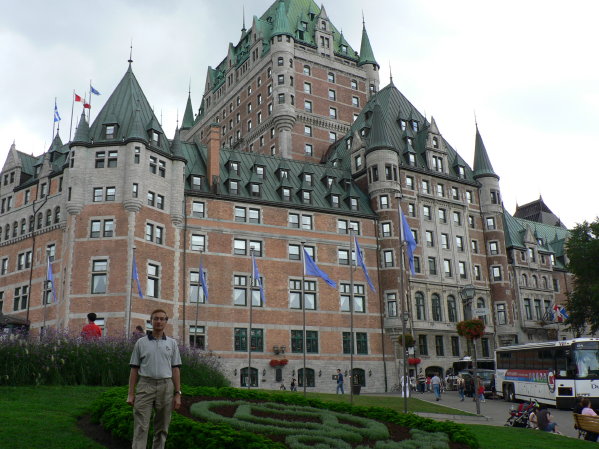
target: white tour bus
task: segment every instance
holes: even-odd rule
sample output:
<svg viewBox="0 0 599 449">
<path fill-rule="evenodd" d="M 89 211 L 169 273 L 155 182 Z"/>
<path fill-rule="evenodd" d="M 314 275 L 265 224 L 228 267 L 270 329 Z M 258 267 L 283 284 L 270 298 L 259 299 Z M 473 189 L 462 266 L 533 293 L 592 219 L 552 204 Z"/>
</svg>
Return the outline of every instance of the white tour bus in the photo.
<svg viewBox="0 0 599 449">
<path fill-rule="evenodd" d="M 496 371 L 495 382 L 497 393 L 508 401 L 525 400 L 534 399 L 541 403 L 555 406 L 561 409 L 571 409 L 575 404 L 576 398 L 585 396 L 591 398 L 593 404 L 599 404 L 599 338 L 578 338 L 569 340 L 526 344 L 496 348 L 495 352 L 496 362 Z"/>
</svg>

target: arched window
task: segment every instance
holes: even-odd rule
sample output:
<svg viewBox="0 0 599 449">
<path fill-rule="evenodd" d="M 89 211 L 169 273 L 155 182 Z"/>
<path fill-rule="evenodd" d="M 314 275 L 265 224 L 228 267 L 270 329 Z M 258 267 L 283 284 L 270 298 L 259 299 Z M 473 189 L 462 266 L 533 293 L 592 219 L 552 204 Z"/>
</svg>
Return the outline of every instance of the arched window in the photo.
<svg viewBox="0 0 599 449">
<path fill-rule="evenodd" d="M 14 220 L 13 227 L 12 237 L 17 237 L 18 227 L 18 222 Z"/>
<path fill-rule="evenodd" d="M 306 368 L 306 386 L 309 387 L 315 387 L 315 374 L 314 369 L 308 368 Z M 299 387 L 303 387 L 303 368 L 298 369 L 298 385 Z"/>
<path fill-rule="evenodd" d="M 59 223 L 60 219 L 60 207 L 57 206 L 54 211 L 54 222 L 55 224 Z"/>
<path fill-rule="evenodd" d="M 10 236 L 10 226 L 11 225 L 7 224 L 5 230 L 5 240 L 8 240 Z"/>
<path fill-rule="evenodd" d="M 457 305 L 455 297 L 451 295 L 450 294 L 447 298 L 448 318 L 449 322 L 457 322 Z"/>
<path fill-rule="evenodd" d="M 250 386 L 255 387 L 259 386 L 258 385 L 258 369 L 252 367 L 250 371 Z M 248 368 L 246 367 L 241 369 L 240 374 L 240 384 L 243 388 L 248 386 Z"/>
<path fill-rule="evenodd" d="M 538 288 L 538 280 L 536 275 L 533 275 L 532 278 L 533 287 Z"/>
<path fill-rule="evenodd" d="M 46 226 L 50 226 L 52 223 L 52 212 L 49 208 L 46 212 L 45 225 Z"/>
<path fill-rule="evenodd" d="M 25 234 L 27 228 L 26 227 L 26 220 L 24 217 L 21 221 L 20 232 L 21 235 Z"/>
<path fill-rule="evenodd" d="M 435 321 L 442 321 L 442 313 L 441 300 L 439 295 L 434 293 L 431 297 L 432 313 L 432 319 Z"/>
<path fill-rule="evenodd" d="M 547 289 L 548 287 L 548 283 L 547 278 L 548 277 L 544 276 L 542 278 L 542 287 L 543 289 Z"/>
<path fill-rule="evenodd" d="M 486 308 L 485 307 L 485 302 L 484 298 L 480 297 L 477 300 L 477 308 L 482 309 Z M 483 315 L 478 317 L 481 318 L 484 322 L 486 326 L 487 323 L 487 315 Z"/>
<path fill-rule="evenodd" d="M 416 316 L 417 320 L 426 320 L 426 313 L 425 300 L 424 296 L 422 292 L 416 292 L 415 296 L 416 308 Z"/>
<path fill-rule="evenodd" d="M 353 371 L 353 377 L 351 378 L 354 380 L 350 383 L 353 385 L 359 385 L 363 387 L 367 386 L 366 385 L 366 375 L 364 370 L 360 368 L 354 368 Z"/>
<path fill-rule="evenodd" d="M 38 230 L 41 229 L 43 220 L 43 213 L 41 212 L 40 211 L 37 215 L 37 222 L 36 226 Z"/>
<path fill-rule="evenodd" d="M 521 278 L 522 280 L 522 285 L 524 286 L 528 286 L 528 279 L 526 274 L 522 274 Z"/>
<path fill-rule="evenodd" d="M 28 231 L 31 232 L 35 231 L 34 230 L 34 228 L 35 222 L 34 217 L 35 216 L 31 215 L 29 217 L 29 227 Z"/>
</svg>

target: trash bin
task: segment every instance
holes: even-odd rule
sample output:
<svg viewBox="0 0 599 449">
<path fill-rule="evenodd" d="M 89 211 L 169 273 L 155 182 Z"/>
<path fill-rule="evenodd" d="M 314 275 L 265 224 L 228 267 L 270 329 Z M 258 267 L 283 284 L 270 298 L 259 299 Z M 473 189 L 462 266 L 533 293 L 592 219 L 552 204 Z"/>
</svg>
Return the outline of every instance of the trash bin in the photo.
<svg viewBox="0 0 599 449">
<path fill-rule="evenodd" d="M 353 394 L 355 395 L 359 395 L 361 391 L 361 385 L 353 385 Z"/>
</svg>

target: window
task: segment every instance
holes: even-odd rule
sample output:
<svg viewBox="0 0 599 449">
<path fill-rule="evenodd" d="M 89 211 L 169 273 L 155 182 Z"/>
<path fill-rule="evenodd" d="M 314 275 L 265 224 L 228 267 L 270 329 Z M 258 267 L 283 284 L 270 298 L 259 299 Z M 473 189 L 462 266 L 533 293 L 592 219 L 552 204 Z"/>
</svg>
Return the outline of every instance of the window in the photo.
<svg viewBox="0 0 599 449">
<path fill-rule="evenodd" d="M 304 93 L 309 94 L 313 93 L 312 92 L 311 85 L 312 84 L 308 82 L 304 82 Z"/>
<path fill-rule="evenodd" d="M 412 190 L 414 190 L 414 178 L 411 176 L 406 176 L 405 180 L 406 182 L 406 188 Z"/>
<path fill-rule="evenodd" d="M 316 281 L 312 281 L 308 280 L 304 281 L 304 287 L 302 292 L 302 280 L 297 280 L 291 279 L 289 282 L 289 300 L 290 308 L 295 309 L 301 309 L 305 305 L 305 310 L 316 310 Z"/>
<path fill-rule="evenodd" d="M 459 200 L 460 198 L 459 193 L 459 189 L 456 187 L 451 187 L 451 198 L 455 200 Z"/>
<path fill-rule="evenodd" d="M 107 289 L 107 276 L 108 260 L 93 260 L 92 265 L 91 294 L 101 294 L 106 293 Z"/>
<path fill-rule="evenodd" d="M 422 180 L 422 184 L 421 182 L 422 188 L 422 192 L 426 194 L 430 194 L 430 184 L 428 180 Z"/>
<path fill-rule="evenodd" d="M 466 199 L 468 204 L 472 204 L 473 202 L 473 196 L 472 191 L 468 190 L 466 192 Z"/>
<path fill-rule="evenodd" d="M 307 136 L 311 137 L 312 135 L 312 127 L 309 125 L 305 125 L 304 128 L 304 134 Z"/>
<path fill-rule="evenodd" d="M 452 213 L 454 225 L 459 226 L 461 226 L 461 213 L 455 211 Z"/>
<path fill-rule="evenodd" d="M 191 239 L 191 250 L 194 251 L 205 251 L 205 237 L 204 235 L 192 234 Z"/>
<path fill-rule="evenodd" d="M 355 341 L 352 342 L 351 334 L 350 332 L 342 332 L 342 338 L 343 354 L 352 354 L 352 343 L 356 353 L 361 354 L 368 354 L 368 348 L 367 333 L 361 332 L 355 332 Z"/>
<path fill-rule="evenodd" d="M 357 90 L 358 88 L 358 84 L 356 80 L 352 79 L 350 82 L 350 85 L 352 89 Z"/>
<path fill-rule="evenodd" d="M 525 316 L 526 320 L 532 320 L 533 318 L 532 314 L 531 301 L 529 298 L 525 298 L 524 301 Z"/>
<path fill-rule="evenodd" d="M 394 266 L 393 255 L 393 251 L 391 250 L 384 250 L 383 253 L 383 266 L 386 267 L 392 267 Z"/>
<path fill-rule="evenodd" d="M 476 265 L 473 267 L 474 271 L 474 276 L 475 280 L 481 280 L 482 277 L 481 272 L 481 267 L 478 265 Z"/>
<path fill-rule="evenodd" d="M 456 236 L 456 249 L 461 252 L 465 251 L 464 250 L 464 238 L 461 236 Z"/>
<path fill-rule="evenodd" d="M 444 347 L 443 336 L 441 336 L 437 335 L 436 337 L 435 335 L 435 343 L 436 355 L 439 356 L 444 356 Z"/>
<path fill-rule="evenodd" d="M 442 197 L 446 196 L 445 195 L 444 185 L 442 184 L 437 184 L 437 196 Z"/>
<path fill-rule="evenodd" d="M 497 241 L 491 241 L 489 244 L 489 248 L 490 254 L 495 255 L 499 254 L 499 246 Z"/>
<path fill-rule="evenodd" d="M 365 289 L 363 284 L 354 284 L 354 297 L 353 312 L 360 313 L 365 313 Z M 342 283 L 340 287 L 340 310 L 343 312 L 349 312 L 350 310 L 351 284 Z"/>
<path fill-rule="evenodd" d="M 312 112 L 313 108 L 312 101 L 308 100 L 305 100 L 304 103 L 304 107 L 305 111 L 310 112 Z"/>
<path fill-rule="evenodd" d="M 291 349 L 292 353 L 303 353 L 303 339 L 304 335 L 302 330 L 291 330 Z M 318 342 L 318 331 L 306 331 L 306 353 L 319 353 Z"/>
<path fill-rule="evenodd" d="M 447 259 L 444 259 L 444 264 L 443 262 L 444 270 L 444 275 L 447 277 L 452 277 L 452 267 L 451 260 Z"/>
<path fill-rule="evenodd" d="M 497 304 L 497 324 L 501 325 L 506 324 L 507 324 L 507 314 L 506 305 L 502 303 L 501 304 Z"/>
<path fill-rule="evenodd" d="M 199 271 L 191 271 L 189 279 L 189 302 L 194 303 L 205 303 L 204 289 L 201 286 Z M 204 279 L 206 279 L 207 273 L 204 269 Z"/>
<path fill-rule="evenodd" d="M 113 237 L 114 233 L 114 219 L 106 219 L 104 220 L 92 220 L 90 228 L 90 238 Z"/>
<path fill-rule="evenodd" d="M 397 305 L 396 294 L 394 293 L 388 293 L 386 294 L 387 304 L 387 316 L 391 318 L 393 317 L 397 317 L 398 312 Z"/>
<path fill-rule="evenodd" d="M 25 286 L 17 287 L 14 289 L 13 304 L 13 311 L 23 310 L 27 309 L 28 297 L 29 292 L 29 288 L 26 284 Z"/>
<path fill-rule="evenodd" d="M 501 267 L 497 266 L 492 266 L 491 269 L 491 275 L 493 280 L 496 281 L 500 281 L 502 280 L 502 276 Z"/>
<path fill-rule="evenodd" d="M 428 262 L 429 272 L 431 275 L 435 275 L 437 274 L 436 259 L 435 257 L 428 257 Z"/>
<path fill-rule="evenodd" d="M 330 131 L 329 132 L 329 141 L 334 142 L 335 140 L 336 142 L 337 136 L 336 132 Z"/>
<path fill-rule="evenodd" d="M 491 190 L 490 193 L 491 199 L 491 203 L 494 204 L 500 204 L 501 202 L 500 192 L 496 190 Z"/>
<path fill-rule="evenodd" d="M 103 188 L 94 188 L 93 191 L 93 201 L 95 202 L 99 202 L 103 201 L 103 192 L 104 192 Z"/>
<path fill-rule="evenodd" d="M 425 205 L 423 207 L 423 215 L 424 219 L 429 220 L 431 220 L 432 216 L 431 210 L 431 206 Z"/>
<path fill-rule="evenodd" d="M 160 267 L 156 264 L 148 263 L 147 268 L 147 288 L 146 293 L 148 297 L 152 297 L 157 298 L 159 297 L 159 291 Z"/>
<path fill-rule="evenodd" d="M 359 108 L 360 104 L 359 99 L 357 96 L 352 96 L 352 106 Z"/>
<path fill-rule="evenodd" d="M 4 258 L 1 260 L 0 269 L 0 275 L 4 275 L 7 274 L 8 270 L 8 258 Z"/>
<path fill-rule="evenodd" d="M 328 83 L 329 82 L 334 83 L 335 81 L 335 74 L 331 72 L 329 72 L 327 76 Z"/>
<path fill-rule="evenodd" d="M 468 217 L 468 224 L 470 228 L 474 229 L 475 227 L 475 220 L 474 216 L 470 215 Z"/>
<path fill-rule="evenodd" d="M 391 237 L 392 233 L 391 228 L 392 230 L 391 223 L 386 222 L 381 224 L 381 233 L 382 237 Z"/>
<path fill-rule="evenodd" d="M 418 346 L 419 354 L 422 355 L 428 355 L 428 351 L 427 336 L 425 335 L 419 335 L 418 338 Z"/>
<path fill-rule="evenodd" d="M 426 245 L 429 247 L 434 247 L 434 235 L 433 231 L 431 231 L 427 230 L 426 232 L 425 230 L 426 241 Z"/>
<path fill-rule="evenodd" d="M 303 68 L 303 74 L 307 76 L 310 76 L 311 74 L 311 70 L 310 66 L 306 65 L 304 65 Z M 302 25 L 305 24 L 305 28 L 303 28 L 304 31 L 307 30 L 307 23 L 303 22 L 302 21 Z"/>
<path fill-rule="evenodd" d="M 201 218 L 205 217 L 205 202 L 193 201 L 192 208 L 192 216 L 194 217 Z"/>
<path fill-rule="evenodd" d="M 425 300 L 424 296 L 422 292 L 416 292 L 415 296 L 416 310 L 416 314 L 417 320 L 426 320 L 426 315 Z"/>
<path fill-rule="evenodd" d="M 335 90 L 331 89 L 329 89 L 328 92 L 328 99 L 331 101 L 335 101 L 336 99 L 336 94 Z"/>
<path fill-rule="evenodd" d="M 381 195 L 379 199 L 379 203 L 380 209 L 388 209 L 389 207 L 389 199 L 388 195 Z"/>
<path fill-rule="evenodd" d="M 457 322 L 458 318 L 457 311 L 457 305 L 455 297 L 451 295 L 450 294 L 447 298 L 448 318 L 449 322 Z"/>
<path fill-rule="evenodd" d="M 329 107 L 329 118 L 333 119 L 337 119 L 337 109 L 333 107 Z"/>
<path fill-rule="evenodd" d="M 251 336 L 250 343 L 251 352 L 263 352 L 264 348 L 264 330 L 252 328 L 251 332 Z M 247 341 L 247 328 L 234 328 L 234 350 L 248 352 Z"/>
<path fill-rule="evenodd" d="M 494 217 L 487 217 L 486 220 L 486 225 L 488 230 L 491 230 L 496 229 L 495 221 Z"/>
<path fill-rule="evenodd" d="M 417 256 L 414 256 L 414 260 L 413 258 L 414 264 L 414 272 L 417 273 L 421 273 L 420 260 L 421 259 Z"/>
</svg>

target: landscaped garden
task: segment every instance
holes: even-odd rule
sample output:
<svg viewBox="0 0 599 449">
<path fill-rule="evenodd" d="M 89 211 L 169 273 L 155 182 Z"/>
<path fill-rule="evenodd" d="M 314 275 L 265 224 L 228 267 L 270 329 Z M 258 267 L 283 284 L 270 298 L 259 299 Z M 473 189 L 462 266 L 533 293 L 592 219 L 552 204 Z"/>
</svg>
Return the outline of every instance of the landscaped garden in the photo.
<svg viewBox="0 0 599 449">
<path fill-rule="evenodd" d="M 253 448 L 257 449 L 310 448 L 388 448 L 509 449 L 513 448 L 574 449 L 590 447 L 593 443 L 522 429 L 440 422 L 420 417 L 413 413 L 403 414 L 403 398 L 388 396 L 354 395 L 354 406 L 348 403 L 349 397 L 322 393 L 309 393 L 306 398 L 300 393 L 229 388 L 216 358 L 184 348 L 183 353 L 183 404 L 179 413 L 174 413 L 167 444 L 168 448 Z M 0 447 L 19 449 L 43 447 L 47 449 L 104 448 L 123 449 L 129 447 L 132 431 L 132 408 L 125 403 L 129 370 L 128 364 L 133 341 L 104 339 L 89 342 L 63 335 L 52 335 L 42 340 L 0 339 Z M 409 397 L 408 409 L 413 412 L 460 414 L 461 412 Z"/>
</svg>

